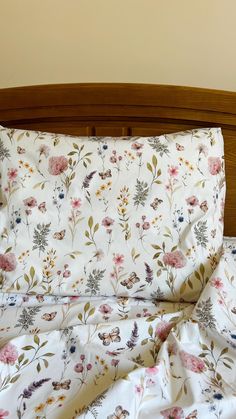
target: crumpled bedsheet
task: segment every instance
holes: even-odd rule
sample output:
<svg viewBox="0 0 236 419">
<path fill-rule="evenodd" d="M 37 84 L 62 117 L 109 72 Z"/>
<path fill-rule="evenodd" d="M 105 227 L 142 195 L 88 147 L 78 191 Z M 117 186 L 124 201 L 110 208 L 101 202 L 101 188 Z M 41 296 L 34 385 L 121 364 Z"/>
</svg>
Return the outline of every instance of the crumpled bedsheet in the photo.
<svg viewBox="0 0 236 419">
<path fill-rule="evenodd" d="M 155 300 L 124 298 L 89 298 L 0 294 L 0 418 L 85 419 L 123 419 L 127 418 L 150 419 L 188 419 L 199 418 L 236 419 L 236 263 L 232 254 L 232 245 L 227 245 L 218 265 L 196 304 L 159 302 Z"/>
</svg>

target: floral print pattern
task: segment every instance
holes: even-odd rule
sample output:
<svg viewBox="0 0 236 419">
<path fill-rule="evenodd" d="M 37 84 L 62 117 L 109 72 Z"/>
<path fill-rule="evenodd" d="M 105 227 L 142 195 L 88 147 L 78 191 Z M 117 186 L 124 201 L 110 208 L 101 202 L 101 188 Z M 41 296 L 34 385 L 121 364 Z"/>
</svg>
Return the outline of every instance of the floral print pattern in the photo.
<svg viewBox="0 0 236 419">
<path fill-rule="evenodd" d="M 198 130 L 158 137 L 125 139 L 96 138 L 82 139 L 24 131 L 1 129 L 0 134 L 2 143 L 1 168 L 1 191 L 0 312 L 0 418 L 37 419 L 75 418 L 86 419 L 109 419 L 146 418 L 157 419 L 234 418 L 236 413 L 235 369 L 236 365 L 236 286 L 236 242 L 231 239 L 222 240 L 223 223 L 224 175 L 222 140 L 220 129 Z M 28 152 L 27 141 L 31 141 L 36 153 Z M 197 150 L 193 157 L 190 152 L 193 147 Z M 131 175 L 134 182 L 126 182 Z"/>
<path fill-rule="evenodd" d="M 81 138 L 37 132 L 0 128 L 1 149 L 0 164 L 1 177 L 0 266 L 0 288 L 2 292 L 70 296 L 108 296 L 150 298 L 154 295 L 162 300 L 193 302 L 197 300 L 220 258 L 223 227 L 223 213 L 225 189 L 224 180 L 223 140 L 220 128 L 200 129 L 155 137 L 114 138 L 98 137 Z"/>
<path fill-rule="evenodd" d="M 145 418 L 148 410 L 149 419 L 176 418 L 189 419 L 198 418 L 221 419 L 234 418 L 236 410 L 236 390 L 235 383 L 236 347 L 235 292 L 236 263 L 232 257 L 232 247 L 236 245 L 236 240 L 226 240 L 220 261 L 205 287 L 197 303 L 163 302 L 154 299 L 143 299 L 128 297 L 98 297 L 62 296 L 2 293 L 0 297 L 1 328 L 0 333 L 0 417 L 39 418 L 53 419 L 60 417 L 88 419 L 120 418 Z"/>
</svg>

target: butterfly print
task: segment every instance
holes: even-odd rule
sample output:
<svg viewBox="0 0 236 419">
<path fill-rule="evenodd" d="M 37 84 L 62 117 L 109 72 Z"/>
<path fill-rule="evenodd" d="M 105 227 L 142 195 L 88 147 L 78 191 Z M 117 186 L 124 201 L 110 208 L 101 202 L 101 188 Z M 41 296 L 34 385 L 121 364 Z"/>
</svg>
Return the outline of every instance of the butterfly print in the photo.
<svg viewBox="0 0 236 419">
<path fill-rule="evenodd" d="M 103 341 L 103 345 L 106 346 L 113 342 L 120 342 L 121 340 L 120 336 L 119 335 L 120 331 L 119 327 L 114 327 L 116 328 L 112 329 L 110 333 L 98 333 L 98 337 Z"/>
<path fill-rule="evenodd" d="M 52 321 L 55 317 L 57 313 L 58 312 L 52 312 L 50 313 L 46 313 L 41 316 L 42 319 L 48 321 Z"/>
<path fill-rule="evenodd" d="M 191 412 L 186 418 L 187 419 L 197 419 L 198 412 L 196 411 L 198 410 L 195 410 Z"/>
<path fill-rule="evenodd" d="M 207 212 L 208 211 L 208 207 L 206 199 L 205 201 L 204 201 L 200 204 L 200 208 L 203 212 Z"/>
<path fill-rule="evenodd" d="M 100 172 L 99 175 L 101 178 L 101 179 L 105 180 L 107 178 L 112 177 L 111 173 L 111 169 L 109 169 L 104 172 Z"/>
<path fill-rule="evenodd" d="M 176 150 L 179 151 L 183 151 L 185 149 L 184 146 L 180 145 L 181 144 L 176 143 Z"/>
<path fill-rule="evenodd" d="M 65 390 L 69 390 L 70 388 L 71 380 L 69 379 L 70 380 L 65 380 L 65 381 L 60 383 L 60 382 L 53 381 L 52 383 L 53 389 L 57 391 L 61 389 Z"/>
<path fill-rule="evenodd" d="M 24 154 L 26 150 L 23 148 L 19 146 L 17 146 L 17 153 L 20 154 Z"/>
<path fill-rule="evenodd" d="M 39 294 L 40 295 L 36 295 L 36 298 L 38 302 L 44 302 L 44 296 Z"/>
<path fill-rule="evenodd" d="M 57 240 L 62 240 L 64 239 L 66 230 L 65 229 L 59 232 L 55 232 L 53 235 L 53 238 Z"/>
<path fill-rule="evenodd" d="M 107 419 L 125 419 L 130 415 L 128 411 L 122 408 L 123 407 L 119 405 L 119 406 L 116 407 L 115 411 L 116 412 L 112 414 L 108 416 L 107 415 Z"/>
<path fill-rule="evenodd" d="M 155 200 L 149 205 L 155 210 L 157 210 L 158 206 L 163 202 L 163 200 L 158 198 L 153 199 Z"/>
<path fill-rule="evenodd" d="M 134 272 L 132 272 L 130 276 L 126 279 L 122 281 L 121 280 L 121 285 L 125 286 L 128 290 L 132 289 L 135 283 L 139 282 L 140 280 L 136 273 Z"/>
<path fill-rule="evenodd" d="M 41 211 L 43 213 L 47 212 L 46 211 L 46 202 L 41 202 L 43 203 L 40 203 L 38 207 L 39 211 Z"/>
</svg>

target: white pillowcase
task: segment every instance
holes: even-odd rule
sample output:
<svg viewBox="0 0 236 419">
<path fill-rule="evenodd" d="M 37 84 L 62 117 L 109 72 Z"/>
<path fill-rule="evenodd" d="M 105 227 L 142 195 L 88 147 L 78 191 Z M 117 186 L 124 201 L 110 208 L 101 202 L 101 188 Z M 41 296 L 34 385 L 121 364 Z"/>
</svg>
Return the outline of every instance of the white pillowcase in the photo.
<svg viewBox="0 0 236 419">
<path fill-rule="evenodd" d="M 216 265 L 222 244 L 225 183 L 222 134 L 220 128 L 200 129 L 155 137 L 114 138 L 106 137 L 74 137 L 62 135 L 9 129 L 0 127 L 1 208 L 0 233 L 2 237 L 0 250 L 1 290 L 5 292 L 93 296 L 104 295 L 130 296 L 144 298 L 153 298 L 177 301 L 195 301 Z"/>
</svg>

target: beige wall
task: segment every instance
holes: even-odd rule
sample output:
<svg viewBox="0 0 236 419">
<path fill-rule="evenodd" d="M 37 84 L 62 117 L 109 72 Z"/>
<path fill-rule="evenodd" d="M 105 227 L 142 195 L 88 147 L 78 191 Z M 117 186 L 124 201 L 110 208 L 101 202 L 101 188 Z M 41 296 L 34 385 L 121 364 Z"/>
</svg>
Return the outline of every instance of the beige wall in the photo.
<svg viewBox="0 0 236 419">
<path fill-rule="evenodd" d="M 0 87 L 49 83 L 88 82 L 126 82 L 159 83 L 196 86 L 232 90 L 236 91 L 236 0 L 0 0 Z"/>
</svg>

